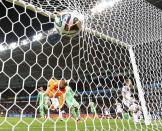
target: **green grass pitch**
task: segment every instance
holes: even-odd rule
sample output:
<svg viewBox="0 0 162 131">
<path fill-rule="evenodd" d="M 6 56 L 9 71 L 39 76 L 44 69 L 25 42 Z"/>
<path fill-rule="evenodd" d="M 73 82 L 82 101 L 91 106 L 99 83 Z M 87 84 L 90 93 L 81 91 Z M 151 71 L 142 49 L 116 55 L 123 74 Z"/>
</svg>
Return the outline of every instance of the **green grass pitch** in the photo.
<svg viewBox="0 0 162 131">
<path fill-rule="evenodd" d="M 122 131 L 142 131 L 151 131 L 153 130 L 158 131 L 162 131 L 162 126 L 160 126 L 160 121 L 152 122 L 152 125 L 147 126 L 141 123 L 142 124 L 137 124 L 135 125 L 131 119 L 127 120 L 123 120 L 107 119 L 102 119 L 98 118 L 94 119 L 95 120 L 89 118 L 87 119 L 82 119 L 81 121 L 77 122 L 73 119 L 72 118 L 61 121 L 57 119 L 52 119 L 52 120 L 37 118 L 36 119 L 32 118 L 21 118 L 23 119 L 17 118 L 5 118 L 7 119 L 1 117 L 0 120 L 0 131 L 13 131 L 12 129 L 14 126 L 14 131 L 56 131 L 66 131 L 64 130 L 71 131 Z M 43 130 L 42 129 L 43 126 Z"/>
</svg>

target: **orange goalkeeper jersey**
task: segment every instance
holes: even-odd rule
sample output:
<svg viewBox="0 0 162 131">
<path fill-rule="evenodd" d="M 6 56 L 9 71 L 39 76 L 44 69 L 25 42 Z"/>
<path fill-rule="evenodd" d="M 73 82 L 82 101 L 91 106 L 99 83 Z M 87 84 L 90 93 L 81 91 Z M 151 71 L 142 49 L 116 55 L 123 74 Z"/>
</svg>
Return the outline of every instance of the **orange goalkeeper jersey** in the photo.
<svg viewBox="0 0 162 131">
<path fill-rule="evenodd" d="M 58 97 L 59 103 L 61 107 L 62 107 L 65 101 L 65 92 L 66 92 L 65 88 L 63 89 L 59 89 L 59 86 L 60 80 L 55 80 L 51 79 L 50 81 L 49 79 L 49 87 L 48 94 L 50 98 L 54 97 Z"/>
</svg>

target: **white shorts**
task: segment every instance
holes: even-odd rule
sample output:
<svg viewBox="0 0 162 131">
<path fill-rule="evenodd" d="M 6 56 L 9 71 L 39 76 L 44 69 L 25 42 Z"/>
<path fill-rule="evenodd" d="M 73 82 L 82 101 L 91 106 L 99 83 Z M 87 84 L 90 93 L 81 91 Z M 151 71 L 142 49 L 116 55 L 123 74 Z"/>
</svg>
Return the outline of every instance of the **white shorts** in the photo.
<svg viewBox="0 0 162 131">
<path fill-rule="evenodd" d="M 131 106 L 131 101 L 127 100 L 123 100 L 123 102 L 122 102 L 125 106 L 129 108 L 130 104 Z"/>
<path fill-rule="evenodd" d="M 122 107 L 121 109 L 120 107 L 119 110 L 118 108 L 116 112 L 118 113 L 122 113 L 123 111 Z"/>
<path fill-rule="evenodd" d="M 59 108 L 59 103 L 58 98 L 51 98 L 52 106 L 54 106 L 55 110 L 57 108 Z"/>
<path fill-rule="evenodd" d="M 129 110 L 133 112 L 137 112 L 139 108 L 139 106 L 137 104 L 133 103 L 133 104 L 129 106 Z"/>
<path fill-rule="evenodd" d="M 105 115 L 109 115 L 109 111 L 105 111 Z"/>
</svg>

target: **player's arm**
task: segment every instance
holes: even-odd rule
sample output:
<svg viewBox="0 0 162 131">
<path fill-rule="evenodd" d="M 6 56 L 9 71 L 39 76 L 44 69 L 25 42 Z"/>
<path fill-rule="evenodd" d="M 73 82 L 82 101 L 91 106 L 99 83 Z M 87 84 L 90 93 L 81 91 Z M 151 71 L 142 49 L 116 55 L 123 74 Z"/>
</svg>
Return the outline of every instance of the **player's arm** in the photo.
<svg viewBox="0 0 162 131">
<path fill-rule="evenodd" d="M 63 93 L 62 94 L 59 98 L 60 108 L 62 108 L 65 103 L 66 99 L 66 93 L 68 92 L 69 88 L 71 93 L 71 88 L 68 86 L 65 87 L 65 92 Z"/>
<path fill-rule="evenodd" d="M 60 109 L 64 106 L 66 98 L 66 93 L 64 93 L 60 96 L 59 96 L 58 100 L 59 100 Z"/>
<path fill-rule="evenodd" d="M 49 81 L 45 92 L 44 91 L 44 95 L 47 95 L 47 97 L 50 90 L 50 83 Z"/>
<path fill-rule="evenodd" d="M 125 88 L 123 86 L 122 93 L 122 97 L 125 99 L 127 99 L 127 96 Z"/>
<path fill-rule="evenodd" d="M 71 94 L 74 96 L 72 97 L 76 96 L 77 98 L 78 94 L 77 93 L 73 91 L 71 87 L 69 86 Z"/>
<path fill-rule="evenodd" d="M 39 101 L 40 95 L 39 91 L 37 97 L 36 102 L 36 104 L 37 106 Z"/>
<path fill-rule="evenodd" d="M 48 85 L 46 91 L 45 90 L 44 95 L 51 97 L 53 97 L 55 93 L 53 89 L 55 82 L 56 81 L 51 79 L 48 83 Z M 52 90 L 53 90 L 53 91 L 52 92 Z"/>
<path fill-rule="evenodd" d="M 76 95 L 70 86 L 68 87 L 70 87 L 70 91 L 73 96 L 75 96 Z"/>
<path fill-rule="evenodd" d="M 63 93 L 59 92 L 62 94 L 58 97 L 59 104 L 59 107 L 60 109 L 64 106 L 66 99 L 67 87 L 64 88 L 66 88 L 64 93 L 62 92 Z"/>
<path fill-rule="evenodd" d="M 126 92 L 122 91 L 122 97 L 126 99 L 126 98 L 125 95 L 126 97 Z"/>
<path fill-rule="evenodd" d="M 45 90 L 44 95 L 48 96 L 49 94 L 50 88 L 48 84 L 46 91 Z"/>
</svg>

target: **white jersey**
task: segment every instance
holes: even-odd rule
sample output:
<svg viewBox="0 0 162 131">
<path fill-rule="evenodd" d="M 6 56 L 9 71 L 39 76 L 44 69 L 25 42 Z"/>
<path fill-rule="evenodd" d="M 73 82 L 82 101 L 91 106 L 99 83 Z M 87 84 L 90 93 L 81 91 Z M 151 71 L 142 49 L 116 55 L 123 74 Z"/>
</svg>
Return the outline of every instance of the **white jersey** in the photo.
<svg viewBox="0 0 162 131">
<path fill-rule="evenodd" d="M 116 112 L 118 113 L 122 113 L 123 112 L 122 105 L 119 103 L 117 103 L 116 106 Z"/>
<path fill-rule="evenodd" d="M 123 104 L 127 106 L 128 108 L 132 102 L 131 92 L 129 87 L 127 86 L 123 86 L 122 91 L 123 101 L 122 99 Z"/>
<path fill-rule="evenodd" d="M 130 100 L 131 98 L 131 92 L 129 87 L 127 86 L 123 86 L 122 91 L 123 100 L 124 99 Z"/>
<path fill-rule="evenodd" d="M 135 102 L 134 101 L 132 105 L 130 105 L 129 110 L 133 112 L 138 112 L 136 111 L 140 110 L 140 106 Z"/>
<path fill-rule="evenodd" d="M 105 115 L 109 115 L 110 114 L 110 110 L 108 108 L 104 108 L 104 113 Z"/>
</svg>

